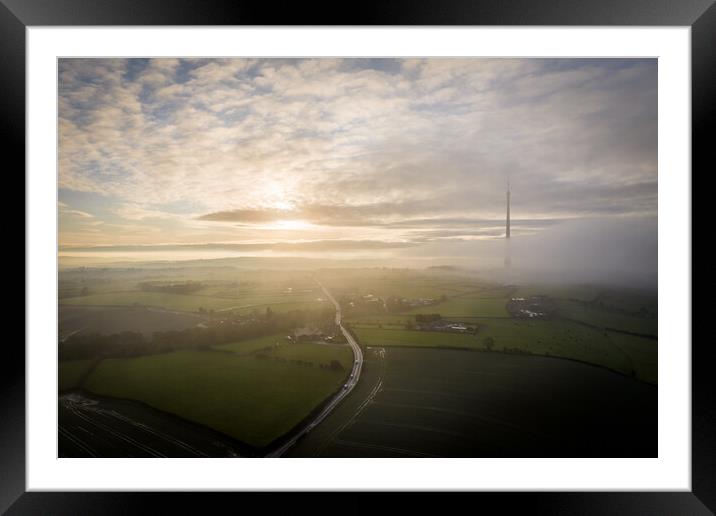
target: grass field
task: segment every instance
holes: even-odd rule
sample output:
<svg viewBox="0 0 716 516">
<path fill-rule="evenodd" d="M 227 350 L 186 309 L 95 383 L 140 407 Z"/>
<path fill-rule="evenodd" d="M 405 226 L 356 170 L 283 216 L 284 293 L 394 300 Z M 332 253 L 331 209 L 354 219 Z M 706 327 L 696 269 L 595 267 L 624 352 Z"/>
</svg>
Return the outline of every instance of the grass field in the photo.
<svg viewBox="0 0 716 516">
<path fill-rule="evenodd" d="M 655 317 L 637 316 L 613 311 L 578 302 L 565 300 L 557 300 L 557 312 L 559 316 L 569 319 L 582 322 L 605 329 L 613 329 L 646 335 L 656 336 L 658 332 L 658 319 Z"/>
<path fill-rule="evenodd" d="M 60 339 L 75 334 L 111 334 L 126 331 L 138 332 L 149 338 L 155 332 L 178 330 L 194 327 L 204 321 L 205 317 L 197 313 L 179 312 L 147 307 L 141 307 L 73 305 L 60 305 L 58 311 L 58 327 Z"/>
<path fill-rule="evenodd" d="M 309 310 L 316 311 L 331 306 L 327 302 L 309 301 L 291 301 L 284 297 L 284 301 L 265 304 L 234 304 L 218 311 L 218 312 L 229 311 L 241 315 L 248 315 L 256 312 L 263 315 L 269 307 L 274 313 L 283 313 L 298 310 Z"/>
<path fill-rule="evenodd" d="M 305 342 L 307 343 L 303 343 L 289 344 L 271 349 L 269 355 L 289 360 L 299 360 L 311 362 L 317 366 L 319 364 L 330 365 L 332 360 L 338 360 L 346 371 L 350 371 L 352 367 L 353 357 L 353 350 L 346 344 L 326 344 Z"/>
<path fill-rule="evenodd" d="M 418 347 L 445 347 L 475 349 L 484 349 L 475 335 L 439 332 L 400 330 L 357 327 L 353 329 L 360 342 L 368 346 L 392 346 L 399 347 L 403 346 Z"/>
<path fill-rule="evenodd" d="M 405 324 L 406 320 L 414 318 L 415 314 L 426 314 L 437 313 L 446 318 L 491 317 L 510 317 L 506 307 L 509 297 L 502 297 L 506 292 L 499 290 L 492 290 L 481 293 L 469 293 L 457 296 L 449 297 L 445 300 L 431 305 L 414 307 L 399 313 L 366 315 L 351 318 L 350 320 L 356 322 L 375 322 L 383 324 Z"/>
<path fill-rule="evenodd" d="M 280 312 L 303 309 L 317 309 L 327 303 L 317 301 L 317 296 L 309 297 L 305 294 L 265 295 L 250 296 L 237 298 L 217 297 L 206 295 L 199 295 L 136 291 L 104 293 L 61 299 L 59 304 L 68 306 L 79 305 L 122 306 L 149 306 L 181 311 L 194 312 L 200 309 L 217 311 L 226 310 L 233 310 L 242 314 L 249 313 L 256 310 L 262 313 L 269 305 L 273 311 Z"/>
<path fill-rule="evenodd" d="M 263 447 L 290 430 L 342 384 L 348 370 L 339 371 L 298 365 L 289 362 L 207 351 L 199 352 L 182 351 L 173 353 L 126 359 L 110 359 L 102 361 L 85 382 L 85 388 L 97 394 L 140 401 L 157 408 L 210 427 L 255 447 Z M 314 351 L 309 349 L 306 358 L 315 357 Z"/>
<path fill-rule="evenodd" d="M 642 380 L 652 382 L 654 378 L 653 370 L 656 362 L 656 341 L 618 334 L 611 335 L 577 323 L 555 320 L 487 319 L 474 319 L 478 325 L 477 335 L 439 332 L 432 332 L 379 328 L 358 325 L 354 330 L 361 343 L 369 346 L 457 348 L 486 351 L 487 338 L 492 339 L 492 351 L 520 352 L 572 359 L 599 365 L 627 375 L 633 375 Z M 651 348 L 642 340 L 650 340 Z M 614 335 L 620 335 L 618 341 Z"/>
<path fill-rule="evenodd" d="M 604 333 L 582 325 L 565 321 L 539 320 L 484 320 L 478 331 L 478 336 L 483 343 L 488 337 L 493 339 L 495 350 L 517 349 L 535 354 L 574 359 L 603 366 L 625 374 L 631 374 L 631 361 L 623 352 L 612 344 Z"/>
<path fill-rule="evenodd" d="M 261 352 L 270 358 L 277 357 L 288 361 L 297 360 L 311 363 L 316 366 L 320 364 L 329 365 L 332 360 L 338 360 L 345 369 L 350 369 L 353 358 L 352 349 L 346 344 L 332 344 L 307 342 L 293 343 L 288 342 L 283 334 L 272 335 L 272 336 L 256 338 L 215 347 L 216 350 L 229 351 L 239 354 L 246 355 Z"/>
<path fill-rule="evenodd" d="M 621 310 L 627 312 L 648 314 L 656 317 L 658 310 L 658 297 L 656 292 L 633 290 L 623 290 L 619 291 L 611 290 L 607 290 L 599 294 L 595 301 L 599 304 L 612 309 Z"/>
<path fill-rule="evenodd" d="M 453 296 L 492 288 L 492 285 L 465 277 L 440 275 L 426 271 L 402 269 L 354 269 L 348 270 L 322 271 L 320 277 L 324 284 L 335 293 L 346 293 L 373 294 L 379 297 L 394 296 L 408 298 L 438 298 L 442 295 Z"/>
<path fill-rule="evenodd" d="M 127 291 L 96 294 L 85 296 L 68 298 L 60 300 L 62 305 L 95 305 L 108 306 L 112 305 L 125 306 L 139 305 L 159 307 L 172 310 L 187 311 L 196 311 L 200 308 L 216 310 L 236 305 L 236 299 L 221 298 L 206 296 L 137 291 Z"/>
<path fill-rule="evenodd" d="M 267 348 L 272 348 L 278 345 L 282 345 L 286 343 L 286 335 L 281 334 L 274 335 L 245 340 L 214 347 L 219 350 L 229 351 L 241 354 L 249 354 Z"/>
<path fill-rule="evenodd" d="M 438 313 L 444 317 L 458 317 L 462 316 L 485 317 L 510 317 L 505 307 L 509 298 L 480 297 L 471 295 L 462 297 L 453 297 L 432 306 L 414 308 L 408 312 L 412 314 L 419 313 Z"/>
<path fill-rule="evenodd" d="M 638 378 L 647 382 L 655 384 L 658 382 L 658 344 L 657 340 L 615 332 L 608 332 L 608 336 L 612 343 L 624 351 L 631 359 Z"/>
<path fill-rule="evenodd" d="M 363 324 L 376 325 L 380 324 L 385 325 L 395 325 L 404 326 L 408 320 L 415 322 L 414 314 L 376 314 L 374 315 L 368 315 L 352 318 L 347 321 L 353 324 Z"/>
<path fill-rule="evenodd" d="M 88 371 L 92 363 L 92 360 L 73 360 L 69 361 L 60 361 L 58 367 L 58 389 L 60 392 L 81 387 L 80 386 L 80 381 Z"/>
<path fill-rule="evenodd" d="M 587 302 L 594 300 L 604 289 L 593 285 L 572 285 L 566 286 L 544 285 L 532 285 L 518 288 L 514 295 L 517 297 L 527 297 L 539 295 L 543 295 L 558 299 L 569 299 Z"/>
</svg>

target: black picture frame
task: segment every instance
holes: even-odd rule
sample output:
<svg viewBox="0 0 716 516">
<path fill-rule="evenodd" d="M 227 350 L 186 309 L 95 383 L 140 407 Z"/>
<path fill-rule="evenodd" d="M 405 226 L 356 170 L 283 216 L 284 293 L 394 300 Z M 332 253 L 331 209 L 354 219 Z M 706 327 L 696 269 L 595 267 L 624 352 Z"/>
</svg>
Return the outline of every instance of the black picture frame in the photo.
<svg viewBox="0 0 716 516">
<path fill-rule="evenodd" d="M 25 169 L 25 30 L 27 26 L 188 25 L 421 25 L 690 26 L 692 50 L 692 168 L 704 169 L 716 158 L 711 138 L 716 102 L 716 10 L 713 0 L 544 0 L 480 1 L 470 0 L 361 2 L 353 4 L 308 5 L 302 2 L 273 2 L 173 0 L 0 0 L 0 111 L 5 160 Z M 316 494 L 302 493 L 288 499 L 270 493 L 168 495 L 164 493 L 51 493 L 25 492 L 25 353 L 18 340 L 7 340 L 0 366 L 0 510 L 12 514 L 139 514 L 151 511 L 151 503 L 162 503 L 163 512 L 206 512 L 207 507 L 218 508 L 241 497 L 242 505 L 269 502 L 272 511 L 295 510 L 296 504 L 335 511 L 335 504 L 316 500 Z M 708 354 L 709 341 L 700 341 L 692 346 L 692 492 L 594 493 L 486 493 L 460 494 L 485 509 L 498 506 L 502 513 L 518 510 L 539 514 L 710 514 L 716 511 L 716 438 L 713 433 L 716 410 L 709 397 L 716 389 Z M 351 512 L 373 509 L 380 494 L 370 493 L 351 500 Z M 414 493 L 407 502 L 424 510 L 445 508 L 444 503 Z M 6 166 L 8 174 L 20 175 Z"/>
</svg>

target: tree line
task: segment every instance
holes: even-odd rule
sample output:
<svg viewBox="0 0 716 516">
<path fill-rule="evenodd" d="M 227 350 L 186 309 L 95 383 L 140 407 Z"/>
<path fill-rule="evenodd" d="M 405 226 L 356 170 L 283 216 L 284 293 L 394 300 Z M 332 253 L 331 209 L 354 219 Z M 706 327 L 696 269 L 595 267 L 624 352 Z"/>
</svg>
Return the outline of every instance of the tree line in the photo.
<svg viewBox="0 0 716 516">
<path fill-rule="evenodd" d="M 181 330 L 154 332 L 151 338 L 146 338 L 142 333 L 127 331 L 108 335 L 100 334 L 74 334 L 59 344 L 59 360 L 71 360 L 134 356 L 161 353 L 189 349 L 205 349 L 213 346 L 270 335 L 313 323 L 324 324 L 331 321 L 335 313 L 331 310 L 313 311 L 309 310 L 298 310 L 280 314 L 270 313 L 249 319 L 236 320 L 212 321 L 209 327 L 194 327 Z"/>
<path fill-rule="evenodd" d="M 185 281 L 187 282 L 173 283 L 144 282 L 138 284 L 141 291 L 154 292 L 176 294 L 190 294 L 196 292 L 204 287 L 203 283 L 194 281 Z"/>
</svg>

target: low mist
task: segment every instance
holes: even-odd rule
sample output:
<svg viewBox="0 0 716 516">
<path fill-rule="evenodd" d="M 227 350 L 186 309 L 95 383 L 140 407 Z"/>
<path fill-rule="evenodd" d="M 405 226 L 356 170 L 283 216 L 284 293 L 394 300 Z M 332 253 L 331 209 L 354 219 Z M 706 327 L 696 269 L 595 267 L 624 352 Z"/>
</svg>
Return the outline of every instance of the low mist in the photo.
<svg viewBox="0 0 716 516">
<path fill-rule="evenodd" d="M 503 239 L 463 241 L 445 241 L 413 250 L 414 255 L 432 255 L 435 259 L 473 269 L 497 280 L 525 283 L 539 282 L 560 283 L 591 282 L 656 289 L 658 269 L 657 249 L 658 239 L 658 224 L 655 218 L 586 219 L 564 222 L 534 234 L 513 236 L 509 243 Z M 504 259 L 508 252 L 508 244 L 512 263 L 509 273 L 504 266 Z"/>
</svg>

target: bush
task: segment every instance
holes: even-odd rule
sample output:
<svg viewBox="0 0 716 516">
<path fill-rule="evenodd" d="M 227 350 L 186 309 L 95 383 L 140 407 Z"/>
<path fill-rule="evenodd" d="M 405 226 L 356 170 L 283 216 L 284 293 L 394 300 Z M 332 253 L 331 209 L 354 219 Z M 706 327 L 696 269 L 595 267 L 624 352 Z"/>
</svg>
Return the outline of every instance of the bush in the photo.
<svg viewBox="0 0 716 516">
<path fill-rule="evenodd" d="M 492 350 L 494 346 L 494 339 L 491 337 L 485 337 L 483 340 L 483 344 L 485 347 L 487 351 L 492 351 Z"/>
</svg>

